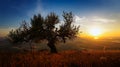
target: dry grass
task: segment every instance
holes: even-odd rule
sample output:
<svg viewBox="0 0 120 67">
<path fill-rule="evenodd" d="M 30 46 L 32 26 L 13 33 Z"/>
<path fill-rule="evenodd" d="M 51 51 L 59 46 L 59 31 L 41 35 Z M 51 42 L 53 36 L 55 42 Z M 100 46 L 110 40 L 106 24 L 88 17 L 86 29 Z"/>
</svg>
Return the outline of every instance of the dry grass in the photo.
<svg viewBox="0 0 120 67">
<path fill-rule="evenodd" d="M 106 51 L 105 53 L 102 51 L 80 51 L 70 50 L 68 51 L 64 51 L 57 54 L 52 54 L 47 51 L 37 52 L 35 52 L 31 54 L 30 52 L 20 53 L 7 53 L 1 52 L 0 55 L 0 67 L 120 67 L 120 51 Z"/>
</svg>

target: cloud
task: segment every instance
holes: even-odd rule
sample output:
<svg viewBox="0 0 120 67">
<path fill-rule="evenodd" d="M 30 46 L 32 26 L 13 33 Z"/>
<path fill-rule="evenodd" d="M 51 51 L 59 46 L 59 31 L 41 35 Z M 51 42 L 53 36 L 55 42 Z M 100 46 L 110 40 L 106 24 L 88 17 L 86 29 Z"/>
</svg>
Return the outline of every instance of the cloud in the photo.
<svg viewBox="0 0 120 67">
<path fill-rule="evenodd" d="M 111 23 L 116 21 L 117 20 L 110 19 L 99 17 L 94 17 L 90 19 L 92 20 L 91 21 L 98 23 Z"/>
<path fill-rule="evenodd" d="M 94 27 L 106 28 L 106 29 L 112 25 L 113 27 L 113 23 L 114 25 L 117 21 L 117 19 L 111 19 L 113 18 L 109 19 L 111 18 L 107 18 L 99 16 L 85 16 L 81 17 L 77 15 L 75 15 L 74 18 L 74 23 L 75 21 L 74 25 L 79 26 L 80 24 L 80 29 L 84 31 L 86 30 L 86 32 L 89 28 Z"/>
<path fill-rule="evenodd" d="M 116 22 L 117 21 L 113 19 L 109 19 L 96 16 L 88 17 L 82 17 L 75 15 L 74 20 L 75 23 L 78 24 L 90 24 L 88 23 L 93 24 L 97 24 L 110 23 Z"/>
<path fill-rule="evenodd" d="M 47 14 L 46 13 L 44 10 L 43 12 L 44 8 L 43 10 L 41 0 L 37 0 L 36 3 L 35 7 L 31 10 L 28 12 L 28 16 L 30 16 L 30 17 L 34 15 L 35 14 L 39 14 L 39 13 L 43 15 Z"/>
</svg>

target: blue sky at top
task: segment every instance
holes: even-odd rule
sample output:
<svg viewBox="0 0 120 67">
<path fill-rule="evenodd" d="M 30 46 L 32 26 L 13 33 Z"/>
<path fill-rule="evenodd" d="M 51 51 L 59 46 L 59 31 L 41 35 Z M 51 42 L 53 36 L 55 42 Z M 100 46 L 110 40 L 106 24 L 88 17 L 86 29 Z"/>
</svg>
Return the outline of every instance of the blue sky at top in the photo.
<svg viewBox="0 0 120 67">
<path fill-rule="evenodd" d="M 84 16 L 97 15 L 102 16 L 113 19 L 113 18 L 117 19 L 115 18 L 120 18 L 120 0 L 0 0 L 0 29 L 8 28 L 11 27 L 15 27 L 19 26 L 20 23 L 24 20 L 29 21 L 31 17 L 35 14 L 40 13 L 42 13 L 42 15 L 45 15 L 49 13 L 50 12 L 54 12 L 61 16 L 62 16 L 62 12 L 65 11 L 71 11 L 76 15 L 80 16 Z"/>
</svg>

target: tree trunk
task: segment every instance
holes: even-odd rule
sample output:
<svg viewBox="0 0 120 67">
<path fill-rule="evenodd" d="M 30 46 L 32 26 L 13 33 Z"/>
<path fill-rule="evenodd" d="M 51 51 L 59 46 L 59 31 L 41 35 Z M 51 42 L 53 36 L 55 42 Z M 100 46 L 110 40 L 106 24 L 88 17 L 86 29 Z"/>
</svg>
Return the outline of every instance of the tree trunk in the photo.
<svg viewBox="0 0 120 67">
<path fill-rule="evenodd" d="M 31 52 L 32 54 L 32 41 L 29 42 Z"/>
<path fill-rule="evenodd" d="M 57 48 L 56 50 L 55 42 L 53 41 L 49 41 L 48 44 L 47 44 L 50 49 L 50 52 L 53 53 L 57 53 Z"/>
</svg>

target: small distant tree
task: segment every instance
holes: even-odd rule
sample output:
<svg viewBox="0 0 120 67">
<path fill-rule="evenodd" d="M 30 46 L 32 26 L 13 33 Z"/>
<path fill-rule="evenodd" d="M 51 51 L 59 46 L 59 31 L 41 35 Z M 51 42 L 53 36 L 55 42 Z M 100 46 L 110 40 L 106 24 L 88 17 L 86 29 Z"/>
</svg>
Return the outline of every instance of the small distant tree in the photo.
<svg viewBox="0 0 120 67">
<path fill-rule="evenodd" d="M 59 26 L 60 27 L 55 26 L 55 25 L 60 23 L 60 21 L 58 15 L 54 14 L 56 13 L 51 13 L 46 16 L 45 18 L 40 15 L 42 14 L 34 15 L 35 16 L 31 19 L 31 23 L 30 27 L 25 21 L 20 27 L 21 28 L 19 28 L 14 31 L 12 30 L 11 32 L 10 30 L 9 37 L 12 41 L 13 43 L 24 42 L 24 41 L 29 42 L 31 41 L 34 42 L 42 40 L 46 40 L 48 41 L 47 45 L 50 49 L 51 53 L 57 53 L 56 45 L 55 47 L 56 42 L 63 42 L 65 43 L 67 39 L 73 39 L 75 37 L 79 30 L 79 25 L 78 27 L 73 25 L 73 16 L 72 12 L 66 13 L 68 12 L 63 12 L 64 23 Z"/>
</svg>

